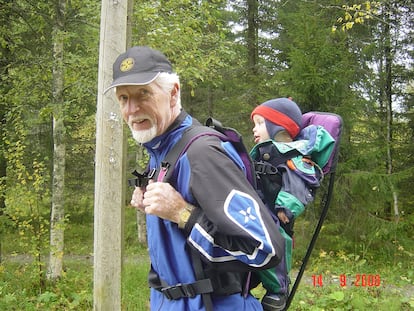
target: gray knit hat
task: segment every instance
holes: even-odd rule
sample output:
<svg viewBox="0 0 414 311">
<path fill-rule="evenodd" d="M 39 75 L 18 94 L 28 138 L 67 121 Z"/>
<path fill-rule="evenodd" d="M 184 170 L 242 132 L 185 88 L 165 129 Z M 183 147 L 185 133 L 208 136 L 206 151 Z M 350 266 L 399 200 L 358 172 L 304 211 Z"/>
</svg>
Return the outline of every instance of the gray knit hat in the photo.
<svg viewBox="0 0 414 311">
<path fill-rule="evenodd" d="M 255 108 L 251 115 L 251 119 L 256 114 L 262 116 L 265 120 L 266 127 L 268 131 L 270 137 L 273 138 L 278 132 L 282 130 L 286 130 L 290 135 L 294 139 L 299 133 L 301 129 L 302 123 L 302 114 L 300 109 L 296 103 L 291 100 L 287 98 L 277 98 L 265 102 Z"/>
</svg>

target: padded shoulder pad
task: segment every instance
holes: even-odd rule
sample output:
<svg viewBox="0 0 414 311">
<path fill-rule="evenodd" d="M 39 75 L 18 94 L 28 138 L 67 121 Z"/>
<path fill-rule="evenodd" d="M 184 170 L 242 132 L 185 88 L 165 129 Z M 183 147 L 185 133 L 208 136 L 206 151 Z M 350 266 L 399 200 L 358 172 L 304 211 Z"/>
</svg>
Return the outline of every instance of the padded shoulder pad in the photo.
<svg viewBox="0 0 414 311">
<path fill-rule="evenodd" d="M 331 171 L 334 171 L 336 167 L 339 148 L 340 139 L 342 132 L 342 126 L 343 122 L 341 117 L 338 115 L 333 113 L 312 111 L 307 113 L 303 114 L 302 119 L 302 127 L 306 127 L 310 125 L 322 126 L 335 140 L 335 146 L 333 151 L 327 163 L 323 168 L 325 174 Z"/>
</svg>

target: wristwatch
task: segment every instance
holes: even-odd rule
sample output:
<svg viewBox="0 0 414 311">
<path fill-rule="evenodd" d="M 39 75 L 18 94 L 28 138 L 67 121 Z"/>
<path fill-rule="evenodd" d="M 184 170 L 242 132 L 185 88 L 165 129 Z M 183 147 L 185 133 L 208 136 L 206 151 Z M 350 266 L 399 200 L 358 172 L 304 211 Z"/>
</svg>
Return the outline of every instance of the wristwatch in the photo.
<svg viewBox="0 0 414 311">
<path fill-rule="evenodd" d="M 180 212 L 178 226 L 180 229 L 184 229 L 186 224 L 188 221 L 190 217 L 193 210 L 194 206 L 188 203 L 187 203 L 184 209 Z"/>
</svg>

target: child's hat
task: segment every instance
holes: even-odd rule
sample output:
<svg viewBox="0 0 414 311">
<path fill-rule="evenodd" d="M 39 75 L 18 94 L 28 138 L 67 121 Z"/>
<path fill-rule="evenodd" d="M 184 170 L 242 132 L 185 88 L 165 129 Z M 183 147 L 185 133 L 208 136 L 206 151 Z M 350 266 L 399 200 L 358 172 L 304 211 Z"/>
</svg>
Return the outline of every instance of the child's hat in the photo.
<svg viewBox="0 0 414 311">
<path fill-rule="evenodd" d="M 257 114 L 263 117 L 265 120 L 266 127 L 270 137 L 273 138 L 278 132 L 282 130 L 286 130 L 290 135 L 294 139 L 299 133 L 301 129 L 302 123 L 302 114 L 300 109 L 297 104 L 293 101 L 287 98 L 277 98 L 265 102 L 255 108 L 250 116 L 253 120 L 253 116 Z"/>
</svg>

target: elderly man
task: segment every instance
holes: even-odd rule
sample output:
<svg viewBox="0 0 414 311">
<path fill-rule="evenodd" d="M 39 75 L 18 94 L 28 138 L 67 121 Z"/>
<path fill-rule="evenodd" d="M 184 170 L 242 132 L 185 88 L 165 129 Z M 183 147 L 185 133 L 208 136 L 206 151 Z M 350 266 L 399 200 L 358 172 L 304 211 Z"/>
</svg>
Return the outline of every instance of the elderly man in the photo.
<svg viewBox="0 0 414 311">
<path fill-rule="evenodd" d="M 147 221 L 148 243 L 151 264 L 149 279 L 151 290 L 150 304 L 152 310 L 208 310 L 235 310 L 242 311 L 263 310 L 260 302 L 249 293 L 249 287 L 245 288 L 250 271 L 275 266 L 283 256 L 284 241 L 279 232 L 278 227 L 245 177 L 239 156 L 230 143 L 221 141 L 218 137 L 206 136 L 199 139 L 178 159 L 172 180 L 168 182 L 152 181 L 144 187 L 136 187 L 130 204 L 146 213 Z M 114 88 L 125 122 L 129 125 L 134 139 L 145 147 L 150 156 L 148 169 L 159 169 L 166 155 L 180 139 L 187 128 L 199 123 L 182 109 L 180 97 L 180 83 L 178 75 L 173 72 L 170 61 L 160 52 L 141 45 L 129 49 L 118 57 L 113 66 L 113 82 L 108 89 Z"/>
</svg>

